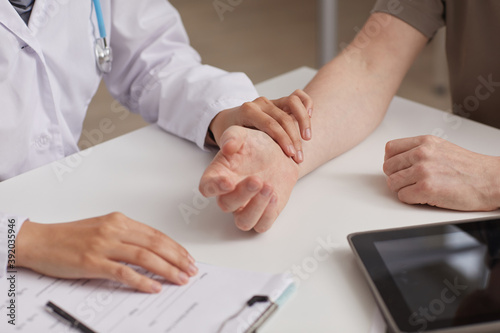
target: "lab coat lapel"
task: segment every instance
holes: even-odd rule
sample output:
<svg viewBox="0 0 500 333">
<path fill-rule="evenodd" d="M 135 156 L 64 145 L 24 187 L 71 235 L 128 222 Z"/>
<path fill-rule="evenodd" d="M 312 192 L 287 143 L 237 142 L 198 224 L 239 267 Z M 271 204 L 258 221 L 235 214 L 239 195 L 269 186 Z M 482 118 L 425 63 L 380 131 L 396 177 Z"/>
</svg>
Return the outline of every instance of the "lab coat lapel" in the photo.
<svg viewBox="0 0 500 333">
<path fill-rule="evenodd" d="M 20 38 L 24 40 L 34 37 L 22 19 L 8 0 L 0 0 L 0 23 L 13 33 Z"/>
<path fill-rule="evenodd" d="M 20 39 L 30 46 L 35 52 L 39 52 L 40 50 L 39 44 L 32 30 L 29 29 L 19 15 L 15 10 L 8 0 L 0 0 L 0 24 L 10 31 Z M 44 2 L 47 0 L 36 0 L 32 14 L 39 6 L 39 2 Z M 21 47 L 24 45 L 20 45 Z"/>
</svg>

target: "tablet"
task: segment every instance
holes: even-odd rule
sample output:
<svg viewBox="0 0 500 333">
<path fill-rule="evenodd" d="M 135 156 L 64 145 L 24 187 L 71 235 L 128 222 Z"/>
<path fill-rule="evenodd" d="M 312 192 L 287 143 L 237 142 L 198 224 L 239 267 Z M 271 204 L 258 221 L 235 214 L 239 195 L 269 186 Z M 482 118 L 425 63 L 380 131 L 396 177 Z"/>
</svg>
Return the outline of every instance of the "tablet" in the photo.
<svg viewBox="0 0 500 333">
<path fill-rule="evenodd" d="M 500 332 L 500 217 L 489 219 L 458 221 L 413 227 L 349 234 L 348 239 L 391 332 Z"/>
</svg>

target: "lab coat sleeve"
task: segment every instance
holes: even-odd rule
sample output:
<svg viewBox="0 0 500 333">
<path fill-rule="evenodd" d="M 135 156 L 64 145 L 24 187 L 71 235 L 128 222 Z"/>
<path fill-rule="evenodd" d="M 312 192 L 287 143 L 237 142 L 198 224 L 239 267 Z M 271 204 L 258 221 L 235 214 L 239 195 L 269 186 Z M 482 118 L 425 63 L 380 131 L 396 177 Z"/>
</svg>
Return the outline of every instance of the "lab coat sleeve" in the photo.
<svg viewBox="0 0 500 333">
<path fill-rule="evenodd" d="M 4 213 L 0 213 L 0 274 L 0 278 L 4 277 L 7 270 L 9 250 L 13 248 L 15 239 L 18 233 L 26 219 L 25 217 L 11 215 Z"/>
<path fill-rule="evenodd" d="M 167 131 L 196 143 L 199 147 L 204 148 L 205 140 L 209 124 L 218 112 L 255 99 L 258 95 L 250 79 L 242 73 L 230 73 L 201 63 L 200 55 L 189 45 L 189 40 L 178 13 L 169 2 L 162 0 L 138 1 L 111 1 L 111 18 L 110 41 L 114 58 L 112 71 L 104 77 L 108 89 L 115 98 L 133 112 L 141 114 L 146 121 L 156 123 Z"/>
</svg>

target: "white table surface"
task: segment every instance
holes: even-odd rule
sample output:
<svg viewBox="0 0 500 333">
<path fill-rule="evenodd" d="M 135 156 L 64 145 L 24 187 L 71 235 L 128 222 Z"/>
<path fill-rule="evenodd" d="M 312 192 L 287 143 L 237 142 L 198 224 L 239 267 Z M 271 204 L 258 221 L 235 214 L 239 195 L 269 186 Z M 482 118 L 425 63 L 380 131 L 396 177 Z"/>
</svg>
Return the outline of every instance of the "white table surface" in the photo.
<svg viewBox="0 0 500 333">
<path fill-rule="evenodd" d="M 387 188 L 382 170 L 385 143 L 394 138 L 442 132 L 453 142 L 472 150 L 487 154 L 500 155 L 500 131 L 468 120 L 450 122 L 443 112 L 399 98 L 395 98 L 382 125 L 367 139 L 357 147 L 323 166 L 298 182 L 287 206 L 270 231 L 262 235 L 240 231 L 234 226 L 231 215 L 222 213 L 213 199 L 206 203 L 196 193 L 200 176 L 214 155 L 201 151 L 193 144 L 166 133 L 155 126 L 146 127 L 95 147 L 79 161 L 74 157 L 72 172 L 64 175 L 60 182 L 52 164 L 0 183 L 0 199 L 2 211 L 27 215 L 34 221 L 47 222 L 69 221 L 119 211 L 135 219 L 151 225 L 165 232 L 185 246 L 197 260 L 213 264 L 258 271 L 279 272 L 290 270 L 295 266 L 304 267 L 298 291 L 265 328 L 266 332 L 369 332 L 375 305 L 346 241 L 347 234 L 358 231 L 495 215 L 500 213 L 463 213 L 422 206 L 412 206 L 401 203 Z M 271 98 L 285 95 L 306 84 L 314 74 L 312 69 L 302 68 L 258 85 L 259 92 Z M 333 252 L 321 262 L 314 258 L 321 239 L 326 243 L 329 239 L 335 244 Z M 183 217 L 180 209 L 189 206 L 196 212 L 189 220 Z M 69 163 L 67 159 L 57 163 Z"/>
</svg>

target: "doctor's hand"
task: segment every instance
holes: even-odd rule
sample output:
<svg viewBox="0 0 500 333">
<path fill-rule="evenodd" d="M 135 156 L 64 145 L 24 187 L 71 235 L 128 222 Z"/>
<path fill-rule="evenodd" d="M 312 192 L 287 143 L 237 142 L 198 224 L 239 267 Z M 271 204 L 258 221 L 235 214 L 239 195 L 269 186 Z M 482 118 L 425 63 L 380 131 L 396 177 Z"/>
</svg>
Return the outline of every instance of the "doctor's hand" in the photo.
<svg viewBox="0 0 500 333">
<path fill-rule="evenodd" d="M 310 140 L 312 136 L 310 119 L 313 111 L 313 101 L 303 90 L 297 90 L 289 96 L 275 100 L 269 100 L 264 97 L 260 97 L 252 102 L 245 103 L 238 107 L 222 111 L 213 119 L 210 128 L 219 147 L 221 147 L 221 137 L 225 130 L 234 125 L 244 126 L 250 128 L 258 129 L 266 133 L 278 143 L 286 155 L 292 157 L 297 163 L 301 163 L 304 159 L 302 148 L 302 142 L 301 138 L 305 140 Z"/>
<path fill-rule="evenodd" d="M 42 224 L 26 221 L 20 229 L 16 242 L 16 266 L 25 267 L 46 275 L 62 278 L 98 278 L 107 279 L 119 282 L 146 293 L 158 293 L 162 288 L 159 282 L 140 274 L 135 270 L 123 263 L 128 263 L 142 267 L 158 275 L 175 284 L 182 285 L 188 283 L 189 277 L 197 274 L 197 269 L 194 265 L 194 260 L 183 247 L 159 231 L 148 226 L 130 219 L 119 213 L 113 213 L 108 215 L 69 223 L 49 224 Z"/>
<path fill-rule="evenodd" d="M 420 136 L 391 141 L 387 143 L 385 156 L 384 171 L 388 177 L 387 182 L 390 189 L 397 193 L 400 200 L 409 204 L 426 204 L 443 208 L 465 211 L 490 211 L 500 208 L 500 158 L 478 154 L 462 148 L 435 136 Z"/>
<path fill-rule="evenodd" d="M 218 204 L 223 211 L 233 213 L 236 226 L 242 230 L 247 231 L 253 229 L 258 232 L 265 232 L 270 228 L 285 205 L 298 178 L 298 166 L 294 161 L 283 154 L 279 146 L 266 134 L 259 131 L 237 126 L 232 126 L 221 137 L 221 149 L 203 174 L 199 188 L 201 193 L 207 197 L 217 197 Z"/>
</svg>

